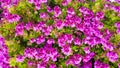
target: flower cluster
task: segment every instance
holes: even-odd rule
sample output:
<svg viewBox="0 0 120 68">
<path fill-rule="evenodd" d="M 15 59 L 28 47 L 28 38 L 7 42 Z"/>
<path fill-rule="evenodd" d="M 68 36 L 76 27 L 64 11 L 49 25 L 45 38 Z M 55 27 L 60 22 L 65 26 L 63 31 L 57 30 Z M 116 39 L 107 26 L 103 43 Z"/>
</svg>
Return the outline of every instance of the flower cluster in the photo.
<svg viewBox="0 0 120 68">
<path fill-rule="evenodd" d="M 36 10 L 39 10 L 41 8 L 41 4 L 44 3 L 48 2 L 46 1 L 48 0 L 28 0 L 28 2 L 35 5 Z"/>
<path fill-rule="evenodd" d="M 0 38 L 0 68 L 9 68 L 10 67 L 9 64 L 9 60 L 8 49 L 6 45 L 5 44 L 5 40 L 1 35 Z"/>
<path fill-rule="evenodd" d="M 16 14 L 12 14 L 6 9 L 3 11 L 4 17 L 9 23 L 18 22 L 20 20 L 20 16 Z"/>
<path fill-rule="evenodd" d="M 12 6 L 17 6 L 17 5 L 19 2 L 19 0 L 0 0 L 1 4 L 2 7 L 5 8 L 10 8 Z"/>
<path fill-rule="evenodd" d="M 95 65 L 94 68 L 110 68 L 108 64 L 103 63 L 97 60 L 96 60 L 94 64 Z"/>
<path fill-rule="evenodd" d="M 25 58 L 33 59 L 40 60 L 41 60 L 41 63 L 38 63 L 38 67 L 36 68 L 41 68 L 42 67 L 46 68 L 47 63 L 51 60 L 54 62 L 58 60 L 57 59 L 60 55 L 56 48 L 53 48 L 52 45 L 48 44 L 47 44 L 42 48 L 29 48 L 27 47 L 24 52 L 24 55 L 18 55 L 16 58 L 18 63 L 19 62 L 23 62 Z M 44 65 L 43 66 L 43 64 L 44 64 Z M 50 65 L 50 67 L 51 67 L 51 66 Z"/>
<path fill-rule="evenodd" d="M 117 27 L 116 33 L 120 34 L 120 22 L 116 22 L 115 25 L 116 29 Z"/>
<path fill-rule="evenodd" d="M 120 6 L 118 5 L 120 1 L 106 0 L 102 5 L 103 9 L 99 8 L 99 10 L 92 10 L 96 7 L 100 7 L 98 1 L 96 0 L 89 1 L 81 0 L 31 0 L 25 1 L 25 4 L 21 5 L 16 5 L 22 0 L 0 0 L 2 8 L 4 8 L 3 13 L 4 17 L 3 19 L 11 25 L 10 28 L 4 27 L 2 28 L 0 25 L 0 34 L 2 33 L 4 37 L 5 36 L 10 37 L 9 40 L 15 41 L 13 42 L 20 44 L 20 48 L 24 47 L 24 51 L 23 54 L 19 53 L 12 58 L 16 58 L 16 62 L 21 63 L 27 63 L 30 67 L 45 68 L 47 67 L 52 68 L 56 68 L 61 67 L 66 65 L 66 68 L 70 66 L 68 65 L 74 66 L 78 68 L 106 68 L 110 68 L 111 64 L 111 63 L 116 65 L 117 64 L 119 66 L 114 66 L 120 68 L 118 48 L 116 46 L 117 43 L 112 40 L 111 39 L 115 36 L 120 34 L 120 24 L 119 20 L 120 10 Z M 0 68 L 9 68 L 9 57 L 7 47 L 5 44 L 5 41 L 3 37 L 0 37 Z M 11 9 L 15 9 L 16 9 L 26 14 L 23 15 L 22 13 L 17 14 L 13 14 L 13 13 L 8 11 L 12 8 L 10 7 L 13 6 L 19 6 Z M 9 29 L 11 33 L 16 33 L 7 35 L 4 34 L 4 28 Z M 109 26 L 112 25 L 111 29 L 112 28 L 114 28 L 112 24 L 114 24 L 114 26 L 118 29 L 112 30 L 110 30 Z M 107 16 L 107 12 L 111 13 L 115 12 L 109 16 Z M 13 23 L 15 26 L 15 22 L 16 24 L 15 28 L 12 28 L 11 28 Z M 115 15 L 119 15 L 118 16 L 111 19 L 110 18 Z M 109 21 L 113 21 L 109 25 L 107 24 Z M 11 36 L 10 35 L 16 35 L 11 38 Z M 92 5 L 87 2 L 90 2 L 94 5 Z M 114 3 L 118 3 L 116 5 L 112 4 Z M 13 32 L 11 31 L 10 30 L 11 29 L 13 29 Z M 18 65 L 16 64 L 12 64 L 16 66 Z M 15 49 L 17 50 L 15 51 L 19 50 L 21 49 Z M 21 45 L 25 45 L 26 46 L 21 46 Z M 25 10 L 22 8 L 26 8 Z M 12 12 L 17 11 L 15 10 Z M 119 39 L 116 40 L 120 41 Z M 15 37 L 15 39 L 12 38 Z M 100 3 L 102 2 L 101 0 Z M 52 3 L 55 2 L 54 4 Z M 87 6 L 89 5 L 90 7 Z M 28 19 L 26 20 L 23 19 Z M 108 59 L 107 61 L 105 60 Z M 64 65 L 61 64 L 66 64 Z"/>
</svg>

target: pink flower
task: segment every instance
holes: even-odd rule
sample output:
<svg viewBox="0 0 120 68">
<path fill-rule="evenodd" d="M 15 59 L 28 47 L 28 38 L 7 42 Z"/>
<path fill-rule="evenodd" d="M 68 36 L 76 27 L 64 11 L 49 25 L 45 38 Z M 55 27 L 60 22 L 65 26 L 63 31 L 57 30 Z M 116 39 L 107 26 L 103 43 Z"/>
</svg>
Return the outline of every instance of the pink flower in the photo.
<svg viewBox="0 0 120 68">
<path fill-rule="evenodd" d="M 37 64 L 37 68 L 46 68 L 46 64 L 48 64 L 46 62 L 42 62 Z"/>
<path fill-rule="evenodd" d="M 89 62 L 91 59 L 92 58 L 95 56 L 95 53 L 93 52 L 86 54 L 85 55 L 83 59 L 83 62 Z"/>
<path fill-rule="evenodd" d="M 24 24 L 22 23 L 19 24 L 18 23 L 15 29 L 16 29 L 16 36 L 23 35 L 24 31 Z"/>
<path fill-rule="evenodd" d="M 62 4 L 63 6 L 67 6 L 72 0 L 62 0 Z"/>
<path fill-rule="evenodd" d="M 53 11 L 51 7 L 49 6 L 47 6 L 47 12 L 52 12 Z"/>
<path fill-rule="evenodd" d="M 116 31 L 117 34 L 120 34 L 120 29 L 119 27 Z"/>
<path fill-rule="evenodd" d="M 40 0 L 41 3 L 47 3 L 47 0 Z"/>
<path fill-rule="evenodd" d="M 75 14 L 74 9 L 70 7 L 67 9 L 67 13 L 73 15 Z"/>
<path fill-rule="evenodd" d="M 62 36 L 58 37 L 58 45 L 61 47 L 65 46 L 66 42 L 66 40 L 64 36 L 65 35 L 60 35 Z"/>
<path fill-rule="evenodd" d="M 34 65 L 34 62 L 30 61 L 28 61 L 28 65 L 30 66 Z"/>
<path fill-rule="evenodd" d="M 35 2 L 35 8 L 38 10 L 42 9 L 41 8 L 41 4 L 37 2 L 36 4 Z"/>
<path fill-rule="evenodd" d="M 47 13 L 43 12 L 40 13 L 40 18 L 44 18 L 43 19 L 48 17 Z"/>
<path fill-rule="evenodd" d="M 75 55 L 71 56 L 70 57 L 66 62 L 67 65 L 70 64 L 74 65 L 75 67 L 78 63 L 79 65 L 82 60 L 82 56 L 79 54 L 73 54 Z"/>
<path fill-rule="evenodd" d="M 118 68 L 120 68 L 120 63 L 118 63 Z"/>
<path fill-rule="evenodd" d="M 55 64 L 50 64 L 49 68 L 57 68 Z"/>
<path fill-rule="evenodd" d="M 36 39 L 35 38 L 31 38 L 30 41 L 30 43 L 32 43 L 36 42 Z"/>
<path fill-rule="evenodd" d="M 59 6 L 55 6 L 54 9 L 54 16 L 57 17 L 62 13 L 61 8 Z"/>
<path fill-rule="evenodd" d="M 107 52 L 106 56 L 108 57 L 110 62 L 114 62 L 118 61 L 118 54 L 115 52 L 110 51 L 108 52 Z"/>
<path fill-rule="evenodd" d="M 81 45 L 82 42 L 81 41 L 77 36 L 74 40 L 74 44 L 77 45 Z"/>
<path fill-rule="evenodd" d="M 28 30 L 28 31 L 33 28 L 33 26 L 32 22 L 28 22 L 25 26 L 26 30 Z"/>
<path fill-rule="evenodd" d="M 16 57 L 16 61 L 19 62 L 23 62 L 25 58 L 25 57 L 21 55 L 19 55 Z"/>
<path fill-rule="evenodd" d="M 32 4 L 33 2 L 34 4 L 34 0 L 28 0 L 28 2 Z"/>
<path fill-rule="evenodd" d="M 62 51 L 65 55 L 69 56 L 72 52 L 72 48 L 71 50 L 70 45 L 66 45 L 62 47 Z"/>
<path fill-rule="evenodd" d="M 84 49 L 85 53 L 90 53 L 90 47 L 86 46 Z"/>
<path fill-rule="evenodd" d="M 102 12 L 97 12 L 96 15 L 96 20 L 99 20 L 104 17 L 104 13 Z"/>
<path fill-rule="evenodd" d="M 114 25 L 115 27 L 120 28 L 120 22 L 116 22 Z"/>
<path fill-rule="evenodd" d="M 73 39 L 72 35 L 70 34 L 65 34 L 65 38 L 67 41 L 67 43 L 72 43 Z"/>
<path fill-rule="evenodd" d="M 43 43 L 45 41 L 45 37 L 44 36 L 40 36 L 36 39 L 36 43 L 39 44 Z"/>
<path fill-rule="evenodd" d="M 58 30 L 62 29 L 64 26 L 64 25 L 61 19 L 60 20 L 56 20 L 55 27 L 57 27 Z"/>
<path fill-rule="evenodd" d="M 50 37 L 47 41 L 48 44 L 54 44 L 55 43 L 54 39 L 50 39 Z"/>
</svg>

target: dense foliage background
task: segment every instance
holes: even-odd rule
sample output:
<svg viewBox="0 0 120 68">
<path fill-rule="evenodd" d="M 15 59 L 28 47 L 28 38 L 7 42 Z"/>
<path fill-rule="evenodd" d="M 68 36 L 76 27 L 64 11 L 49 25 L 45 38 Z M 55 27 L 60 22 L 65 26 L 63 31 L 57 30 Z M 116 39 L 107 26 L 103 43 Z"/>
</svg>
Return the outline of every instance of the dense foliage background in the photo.
<svg viewBox="0 0 120 68">
<path fill-rule="evenodd" d="M 0 68 L 120 68 L 120 1 L 118 0 L 0 0 Z"/>
</svg>

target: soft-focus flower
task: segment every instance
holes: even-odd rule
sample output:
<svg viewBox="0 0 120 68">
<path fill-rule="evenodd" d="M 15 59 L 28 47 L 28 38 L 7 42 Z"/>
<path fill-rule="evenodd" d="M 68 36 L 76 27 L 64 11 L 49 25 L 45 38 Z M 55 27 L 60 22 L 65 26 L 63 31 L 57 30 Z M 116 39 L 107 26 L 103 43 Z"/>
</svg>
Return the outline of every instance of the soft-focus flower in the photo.
<svg viewBox="0 0 120 68">
<path fill-rule="evenodd" d="M 34 62 L 30 61 L 28 61 L 28 65 L 30 66 L 34 65 Z"/>
<path fill-rule="evenodd" d="M 67 6 L 72 0 L 62 0 L 62 4 L 63 6 Z"/>
<path fill-rule="evenodd" d="M 28 31 L 33 28 L 33 26 L 32 22 L 28 22 L 25 26 L 26 30 L 28 30 Z"/>
<path fill-rule="evenodd" d="M 34 0 L 28 0 L 28 2 L 32 4 L 33 2 L 34 4 Z"/>
<path fill-rule="evenodd" d="M 40 0 L 41 3 L 46 3 L 48 1 L 46 0 Z"/>
<path fill-rule="evenodd" d="M 64 26 L 64 25 L 61 19 L 60 20 L 56 20 L 55 24 L 55 28 L 56 26 L 58 30 L 62 29 Z"/>
<path fill-rule="evenodd" d="M 44 36 L 40 36 L 36 39 L 36 43 L 39 44 L 43 43 L 45 41 L 45 37 Z"/>
<path fill-rule="evenodd" d="M 106 55 L 109 59 L 109 61 L 114 62 L 118 61 L 118 54 L 116 52 L 110 51 L 109 52 L 108 51 Z"/>
<path fill-rule="evenodd" d="M 68 56 L 72 53 L 72 48 L 71 50 L 70 45 L 66 45 L 64 46 L 63 46 L 61 50 L 63 51 L 61 52 Z"/>
<path fill-rule="evenodd" d="M 48 39 L 47 42 L 49 44 L 54 44 L 55 43 L 54 39 Z"/>
<path fill-rule="evenodd" d="M 35 4 L 35 8 L 38 10 L 42 9 L 41 8 L 41 4 L 38 2 L 36 3 Z"/>
<path fill-rule="evenodd" d="M 111 2 L 115 2 L 115 0 L 108 0 Z"/>
<path fill-rule="evenodd" d="M 54 9 L 54 16 L 57 17 L 62 13 L 61 8 L 59 6 L 55 6 Z"/>
<path fill-rule="evenodd" d="M 79 54 L 75 54 L 69 58 L 66 62 L 67 66 L 69 64 L 75 65 L 80 64 L 81 60 L 82 60 L 82 56 Z"/>
<path fill-rule="evenodd" d="M 23 35 L 24 31 L 24 24 L 22 23 L 18 24 L 17 24 L 15 29 L 16 33 L 16 36 Z"/>
<path fill-rule="evenodd" d="M 120 28 L 120 22 L 117 22 L 113 25 L 117 28 Z"/>
<path fill-rule="evenodd" d="M 54 10 L 49 6 L 47 6 L 47 12 L 52 12 Z"/>
<path fill-rule="evenodd" d="M 91 57 L 92 59 L 95 55 L 95 53 L 93 52 L 86 54 L 85 55 L 83 58 L 83 62 L 88 62 L 90 59 L 91 61 Z"/>
<path fill-rule="evenodd" d="M 51 30 L 52 32 L 53 27 L 51 26 L 45 26 L 47 27 L 42 27 L 42 31 L 46 37 L 47 36 L 50 35 Z"/>
<path fill-rule="evenodd" d="M 44 18 L 43 19 L 48 17 L 47 13 L 43 12 L 40 13 L 40 18 Z"/>
<path fill-rule="evenodd" d="M 77 36 L 74 40 L 74 44 L 77 45 L 81 45 L 82 42 L 81 41 Z"/>
<path fill-rule="evenodd" d="M 99 60 L 96 60 L 94 64 L 94 68 L 110 68 L 108 64 L 100 62 Z"/>
<path fill-rule="evenodd" d="M 55 64 L 50 64 L 49 68 L 57 68 Z"/>
<path fill-rule="evenodd" d="M 58 37 L 58 41 L 57 42 L 60 47 L 65 46 L 66 42 L 64 35 L 60 35 L 62 36 Z"/>
<path fill-rule="evenodd" d="M 73 39 L 73 36 L 70 34 L 65 34 L 65 38 L 67 41 L 67 43 L 72 43 Z"/>
<path fill-rule="evenodd" d="M 92 68 L 92 62 L 90 61 L 88 62 L 84 62 L 83 65 L 78 68 Z"/>
<path fill-rule="evenodd" d="M 86 0 L 76 0 L 79 2 L 84 2 Z"/>
<path fill-rule="evenodd" d="M 115 48 L 113 48 L 113 44 L 108 42 L 102 41 L 102 44 L 104 48 L 105 51 L 107 49 L 111 51 Z"/>
<path fill-rule="evenodd" d="M 1 35 L 0 38 L 0 67 L 3 68 L 10 68 L 9 64 L 9 60 L 8 49 L 6 45 L 5 44 L 5 40 Z"/>
<path fill-rule="evenodd" d="M 85 53 L 90 53 L 90 47 L 88 46 L 87 45 L 84 49 Z"/>
<path fill-rule="evenodd" d="M 120 63 L 118 63 L 118 68 L 120 68 Z"/>
<path fill-rule="evenodd" d="M 42 62 L 37 64 L 37 68 L 46 68 L 46 62 Z"/>
<path fill-rule="evenodd" d="M 96 20 L 99 20 L 104 17 L 104 13 L 102 12 L 97 12 L 96 15 Z"/>
<path fill-rule="evenodd" d="M 16 57 L 16 61 L 19 62 L 23 62 L 25 58 L 25 57 L 21 55 L 17 55 Z"/>
<path fill-rule="evenodd" d="M 67 13 L 73 15 L 75 14 L 74 9 L 70 7 L 67 9 Z"/>
<path fill-rule="evenodd" d="M 31 38 L 30 41 L 30 43 L 32 43 L 36 42 L 36 39 L 35 38 Z"/>
</svg>

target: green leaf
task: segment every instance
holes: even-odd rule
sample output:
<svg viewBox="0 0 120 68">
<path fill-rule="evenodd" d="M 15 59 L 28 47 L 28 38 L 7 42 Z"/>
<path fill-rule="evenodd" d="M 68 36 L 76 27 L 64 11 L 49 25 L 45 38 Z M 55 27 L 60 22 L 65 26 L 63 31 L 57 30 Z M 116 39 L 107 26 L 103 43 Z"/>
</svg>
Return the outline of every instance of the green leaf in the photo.
<svg viewBox="0 0 120 68">
<path fill-rule="evenodd" d="M 15 66 L 16 64 L 16 58 L 10 58 L 10 66 Z"/>
</svg>

